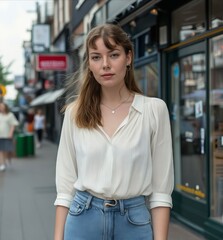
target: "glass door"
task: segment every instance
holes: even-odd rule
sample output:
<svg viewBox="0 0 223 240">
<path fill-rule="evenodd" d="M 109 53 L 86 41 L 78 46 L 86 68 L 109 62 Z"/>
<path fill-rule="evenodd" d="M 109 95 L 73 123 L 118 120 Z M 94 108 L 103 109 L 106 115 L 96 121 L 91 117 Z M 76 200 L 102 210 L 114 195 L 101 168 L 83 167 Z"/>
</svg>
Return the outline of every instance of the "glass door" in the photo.
<svg viewBox="0 0 223 240">
<path fill-rule="evenodd" d="M 191 202 L 206 203 L 207 197 L 207 168 L 206 164 L 207 160 L 207 152 L 205 147 L 206 141 L 206 61 L 204 44 L 195 44 L 197 45 L 178 50 L 170 54 L 169 59 L 171 92 L 170 96 L 171 102 L 171 119 L 173 139 L 173 144 L 175 167 L 175 190 L 181 198 L 190 199 Z M 186 206 L 181 207 L 186 209 L 188 207 Z"/>
<path fill-rule="evenodd" d="M 210 144 L 210 148 L 211 184 L 211 218 L 223 224 L 223 83 L 222 79 L 223 75 L 223 35 L 220 35 L 210 39 L 210 62 L 209 66 L 210 70 L 210 133 L 211 139 Z"/>
</svg>

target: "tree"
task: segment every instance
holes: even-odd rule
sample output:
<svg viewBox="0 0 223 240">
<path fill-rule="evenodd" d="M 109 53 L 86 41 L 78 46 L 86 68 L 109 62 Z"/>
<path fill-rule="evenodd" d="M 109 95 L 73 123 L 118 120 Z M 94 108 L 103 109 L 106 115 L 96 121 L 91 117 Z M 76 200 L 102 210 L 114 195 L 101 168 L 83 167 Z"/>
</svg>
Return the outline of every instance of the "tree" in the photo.
<svg viewBox="0 0 223 240">
<path fill-rule="evenodd" d="M 4 86 L 13 84 L 13 80 L 9 80 L 8 77 L 11 73 L 9 70 L 10 66 L 11 68 L 12 62 L 6 66 L 4 66 L 4 64 L 2 62 L 2 57 L 0 57 L 0 85 L 3 85 Z"/>
<path fill-rule="evenodd" d="M 12 62 L 9 64 L 7 65 L 9 66 L 4 66 L 2 62 L 2 57 L 0 57 L 0 103 L 1 101 L 2 103 L 4 94 L 5 86 L 13 84 L 13 80 L 9 80 L 8 77 L 11 73 L 9 70 L 10 66 L 11 68 Z"/>
</svg>

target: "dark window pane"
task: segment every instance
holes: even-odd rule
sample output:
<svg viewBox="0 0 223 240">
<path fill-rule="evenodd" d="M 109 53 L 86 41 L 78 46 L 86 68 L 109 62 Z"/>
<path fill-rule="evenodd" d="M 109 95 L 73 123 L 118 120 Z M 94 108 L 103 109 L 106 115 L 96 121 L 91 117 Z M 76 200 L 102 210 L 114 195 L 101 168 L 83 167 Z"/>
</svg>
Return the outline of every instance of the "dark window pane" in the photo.
<svg viewBox="0 0 223 240">
<path fill-rule="evenodd" d="M 210 28 L 215 28 L 223 25 L 223 2 L 220 0 L 210 0 Z"/>
<path fill-rule="evenodd" d="M 205 31 L 205 1 L 203 0 L 195 0 L 191 2 L 176 10 L 172 13 L 172 43 L 176 43 L 188 39 Z"/>
</svg>

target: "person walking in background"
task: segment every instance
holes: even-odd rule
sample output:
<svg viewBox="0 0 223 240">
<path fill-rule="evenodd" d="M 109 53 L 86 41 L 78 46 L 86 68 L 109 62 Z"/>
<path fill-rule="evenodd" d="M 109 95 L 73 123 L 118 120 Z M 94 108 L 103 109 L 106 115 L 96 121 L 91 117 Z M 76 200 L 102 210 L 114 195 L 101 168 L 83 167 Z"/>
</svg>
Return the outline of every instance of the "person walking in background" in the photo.
<svg viewBox="0 0 223 240">
<path fill-rule="evenodd" d="M 26 120 L 26 124 L 25 128 L 27 132 L 32 133 L 34 132 L 34 111 L 32 108 L 27 111 Z"/>
<path fill-rule="evenodd" d="M 37 148 L 41 147 L 42 142 L 43 138 L 43 134 L 45 130 L 45 116 L 44 116 L 42 111 L 41 109 L 37 109 L 37 111 L 34 117 L 34 128 L 36 133 L 37 139 Z"/>
<path fill-rule="evenodd" d="M 6 168 L 7 160 L 10 165 L 11 161 L 11 157 L 14 150 L 13 136 L 14 134 L 15 127 L 18 126 L 19 122 L 18 121 L 12 112 L 11 113 L 6 103 L 1 102 L 0 105 L 0 171 L 4 171 Z"/>
<path fill-rule="evenodd" d="M 56 207 L 55 228 L 55 235 L 54 240 L 144 240 L 167 240 L 170 211 L 172 206 L 173 176 L 173 168 L 172 145 L 169 115 L 165 102 L 160 99 L 143 96 L 135 81 L 133 65 L 134 59 L 134 49 L 129 37 L 119 26 L 111 24 L 105 24 L 92 29 L 89 33 L 86 40 L 86 49 L 83 65 L 80 69 L 80 74 L 75 75 L 78 79 L 72 79 L 72 85 L 76 80 L 82 83 L 79 94 L 75 100 L 66 107 L 65 114 L 57 156 L 56 175 L 57 196 L 54 203 Z M 74 89 L 71 84 L 68 89 Z M 148 208 L 145 200 L 148 199 Z"/>
</svg>

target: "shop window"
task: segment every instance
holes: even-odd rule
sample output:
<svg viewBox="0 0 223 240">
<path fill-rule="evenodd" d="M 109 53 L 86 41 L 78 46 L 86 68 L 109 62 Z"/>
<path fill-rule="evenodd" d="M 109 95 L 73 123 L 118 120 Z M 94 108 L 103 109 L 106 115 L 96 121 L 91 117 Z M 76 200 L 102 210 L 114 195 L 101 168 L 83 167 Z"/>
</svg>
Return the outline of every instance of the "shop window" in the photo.
<svg viewBox="0 0 223 240">
<path fill-rule="evenodd" d="M 172 17 L 172 43 L 175 43 L 183 41 L 195 36 L 205 31 L 205 0 L 194 0 L 174 11 L 173 10 Z"/>
<path fill-rule="evenodd" d="M 133 40 L 135 48 L 135 58 L 138 59 L 142 58 L 147 57 L 156 52 L 156 26 L 154 26 L 152 27 L 144 33 L 141 34 L 133 38 Z"/>
<path fill-rule="evenodd" d="M 152 97 L 158 97 L 158 66 L 157 61 L 155 61 L 143 66 L 136 69 L 135 70 L 135 76 L 139 86 L 145 95 Z"/>
<path fill-rule="evenodd" d="M 172 108 L 172 130 L 174 147 L 175 171 L 175 190 L 191 198 L 193 198 L 199 201 L 206 201 L 207 197 L 206 190 L 207 179 L 206 178 L 206 151 L 205 146 L 206 136 L 205 132 L 206 126 L 206 108 L 205 63 L 205 54 L 200 53 L 198 54 L 193 54 L 182 58 L 172 64 L 171 71 L 171 84 L 172 92 L 171 96 Z"/>
<path fill-rule="evenodd" d="M 215 28 L 221 26 L 223 26 L 223 4 L 221 0 L 210 0 L 210 7 L 209 9 L 210 13 L 209 11 L 210 17 L 210 28 Z"/>
<path fill-rule="evenodd" d="M 156 38 L 155 27 L 152 27 L 148 32 L 142 35 L 138 38 L 138 56 L 139 58 L 148 56 L 154 52 L 156 48 L 156 44 L 155 40 Z"/>
<path fill-rule="evenodd" d="M 211 199 L 211 217 L 218 221 L 222 222 L 223 216 L 223 83 L 222 79 L 223 73 L 223 35 L 211 39 L 210 44 L 210 111 L 211 115 L 210 122 L 211 149 L 210 153 L 211 163 L 211 175 L 212 182 L 211 192 L 212 190 Z"/>
</svg>

